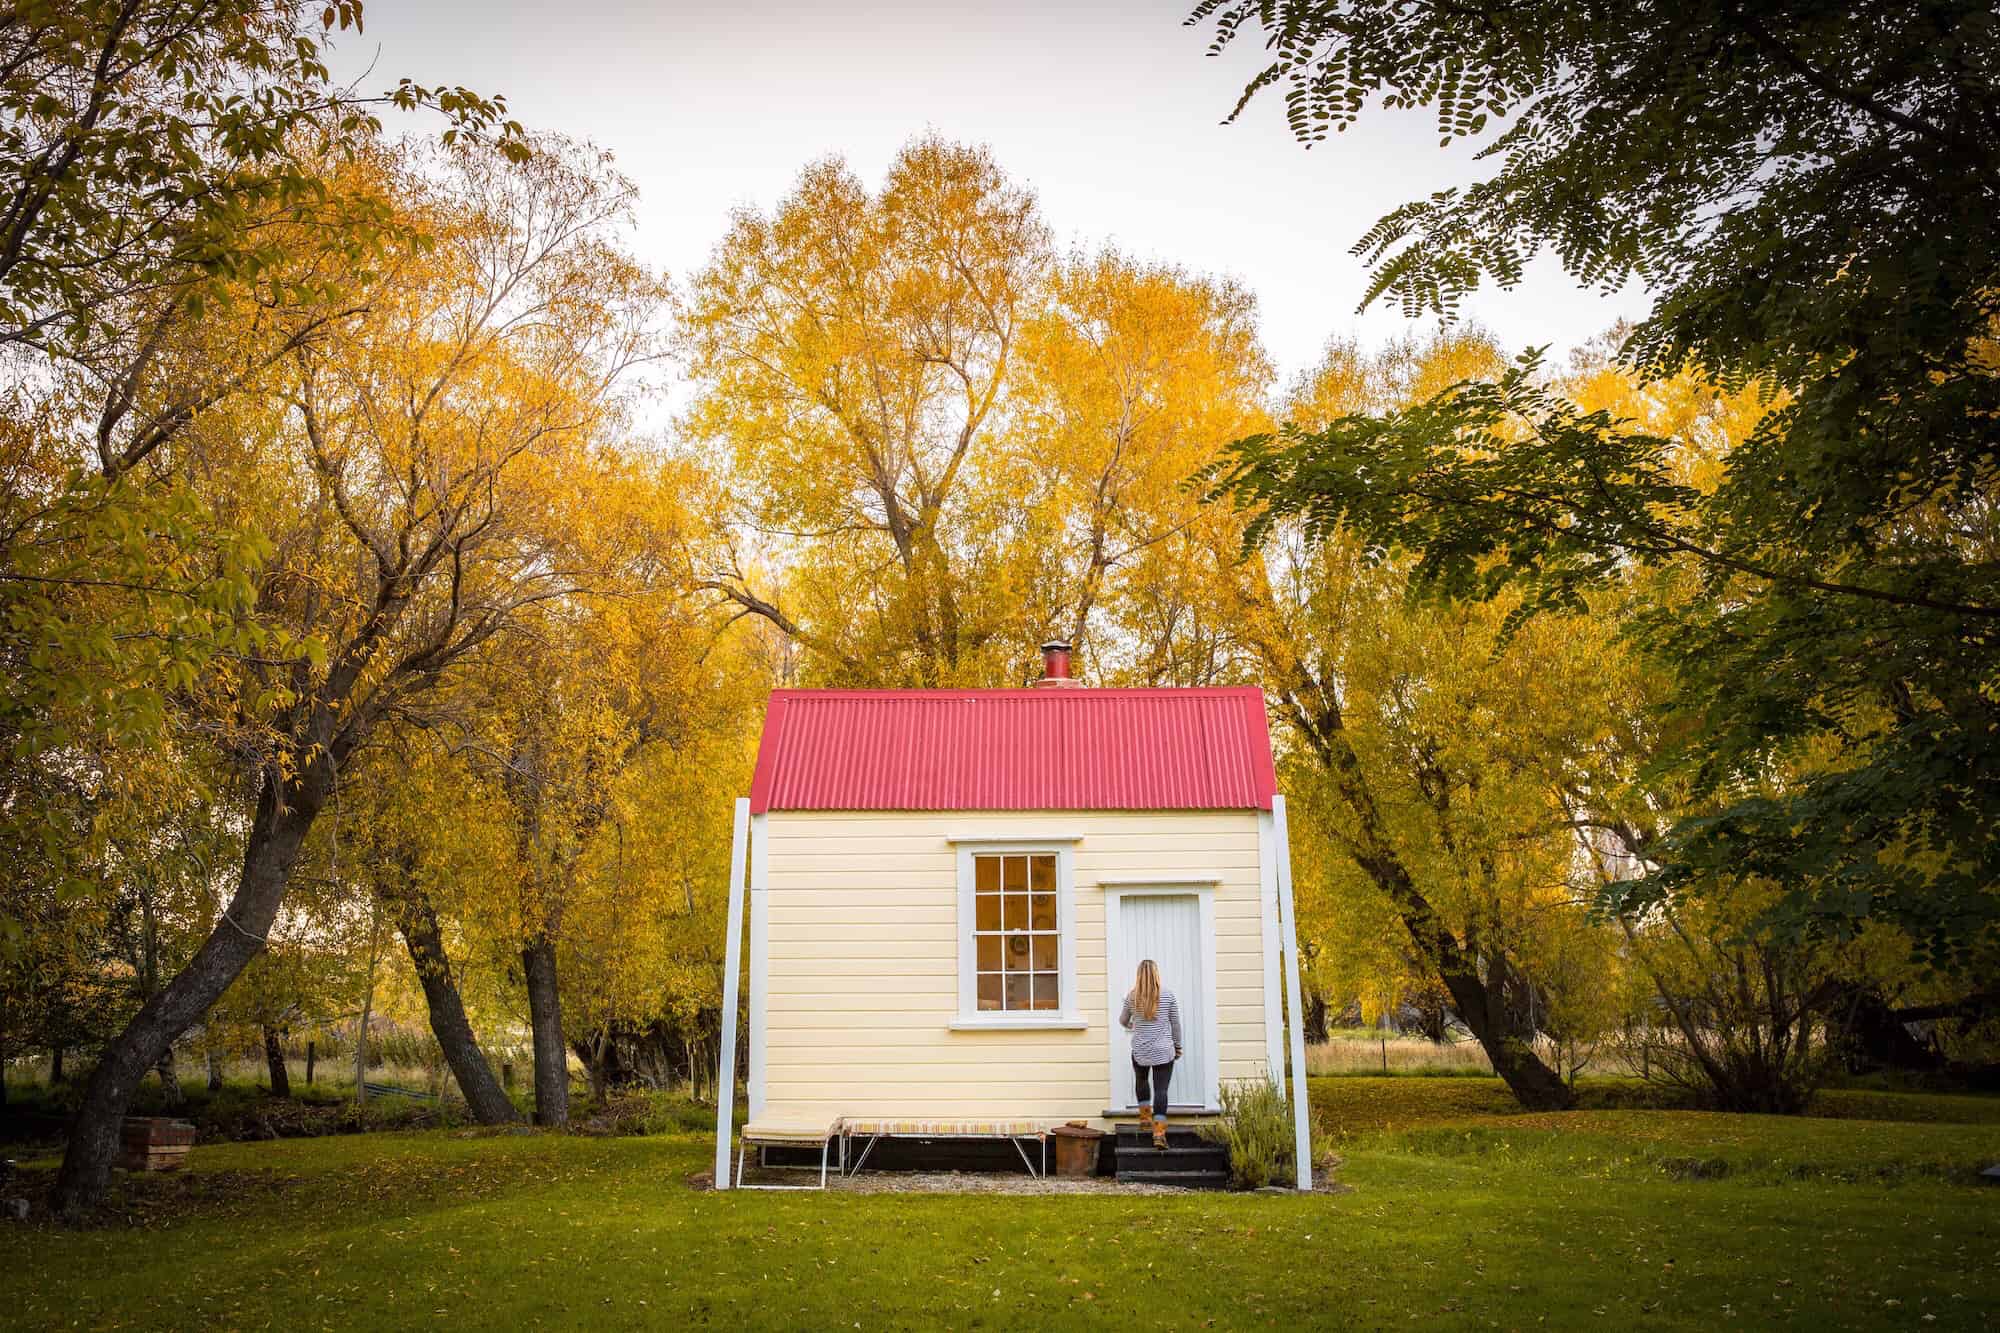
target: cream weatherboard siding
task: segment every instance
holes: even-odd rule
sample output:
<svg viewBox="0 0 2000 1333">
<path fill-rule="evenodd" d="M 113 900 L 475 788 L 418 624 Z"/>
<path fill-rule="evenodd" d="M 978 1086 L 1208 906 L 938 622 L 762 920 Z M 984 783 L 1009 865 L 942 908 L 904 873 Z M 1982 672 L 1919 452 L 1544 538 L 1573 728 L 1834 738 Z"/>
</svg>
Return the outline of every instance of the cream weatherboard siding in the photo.
<svg viewBox="0 0 2000 1333">
<path fill-rule="evenodd" d="M 1260 869 L 1260 816 L 1255 811 L 1100 813 L 1056 812 L 858 813 L 774 811 L 757 819 L 752 854 L 752 1118 L 791 1121 L 853 1116 L 1099 1119 L 1111 1098 L 1105 895 L 1149 883 L 1204 885 L 1212 897 L 1217 1073 L 1222 1082 L 1264 1075 L 1277 1035 L 1267 1030 L 1266 979 L 1273 974 L 1270 879 Z M 1074 1030 L 954 1030 L 959 1014 L 959 848 L 985 838 L 1061 840 L 1071 858 L 1076 993 L 1062 1007 L 1084 1025 Z M 1131 979 L 1111 978 L 1120 999 Z"/>
</svg>

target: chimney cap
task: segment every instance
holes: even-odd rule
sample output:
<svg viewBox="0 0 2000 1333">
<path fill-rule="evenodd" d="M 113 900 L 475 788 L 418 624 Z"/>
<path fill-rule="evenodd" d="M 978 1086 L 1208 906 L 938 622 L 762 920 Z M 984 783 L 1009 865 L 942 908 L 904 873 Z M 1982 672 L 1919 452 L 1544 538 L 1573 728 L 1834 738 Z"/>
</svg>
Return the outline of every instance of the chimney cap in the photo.
<svg viewBox="0 0 2000 1333">
<path fill-rule="evenodd" d="M 1040 645 L 1042 652 L 1057 651 L 1071 651 L 1073 647 L 1070 641 L 1060 638 L 1051 638 Z"/>
</svg>

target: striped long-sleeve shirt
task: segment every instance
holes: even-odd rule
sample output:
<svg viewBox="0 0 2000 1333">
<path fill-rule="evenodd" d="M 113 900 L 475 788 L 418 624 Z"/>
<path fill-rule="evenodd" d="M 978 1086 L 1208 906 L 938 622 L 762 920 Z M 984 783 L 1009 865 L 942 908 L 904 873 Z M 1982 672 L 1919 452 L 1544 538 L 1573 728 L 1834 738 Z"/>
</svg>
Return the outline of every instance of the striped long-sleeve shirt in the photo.
<svg viewBox="0 0 2000 1333">
<path fill-rule="evenodd" d="M 1162 988 L 1155 1017 L 1148 1020 L 1137 1013 L 1134 994 L 1128 992 L 1120 1017 L 1120 1024 L 1132 1032 L 1131 1056 L 1134 1063 L 1150 1067 L 1172 1063 L 1182 1043 L 1182 1032 L 1176 999 L 1171 991 Z"/>
</svg>

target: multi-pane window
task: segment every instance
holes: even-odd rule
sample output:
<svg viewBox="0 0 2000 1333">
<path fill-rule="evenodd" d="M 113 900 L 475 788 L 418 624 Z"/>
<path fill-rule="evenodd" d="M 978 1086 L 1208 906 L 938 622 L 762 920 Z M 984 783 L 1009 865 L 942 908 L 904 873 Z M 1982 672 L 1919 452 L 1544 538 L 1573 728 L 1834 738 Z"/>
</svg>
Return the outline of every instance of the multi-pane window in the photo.
<svg viewBox="0 0 2000 1333">
<path fill-rule="evenodd" d="M 1061 939 L 1056 855 L 1052 853 L 1004 854 L 974 854 L 974 950 L 977 1010 L 1003 1012 L 1060 1009 Z"/>
</svg>

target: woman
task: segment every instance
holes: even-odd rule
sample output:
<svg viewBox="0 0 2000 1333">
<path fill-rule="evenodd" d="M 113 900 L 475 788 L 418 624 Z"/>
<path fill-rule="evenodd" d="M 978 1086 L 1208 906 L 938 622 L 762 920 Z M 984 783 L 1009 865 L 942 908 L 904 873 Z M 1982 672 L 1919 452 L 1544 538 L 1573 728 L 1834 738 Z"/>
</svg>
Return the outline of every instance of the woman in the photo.
<svg viewBox="0 0 2000 1333">
<path fill-rule="evenodd" d="M 1162 988 L 1156 963 L 1150 958 L 1139 963 L 1135 988 L 1126 996 L 1120 1018 L 1121 1025 L 1132 1032 L 1131 1050 L 1134 1078 L 1134 1100 L 1140 1109 L 1142 1130 L 1150 1131 L 1155 1148 L 1166 1150 L 1170 1080 L 1174 1062 L 1182 1055 L 1182 1033 L 1176 1000 L 1172 992 Z"/>
</svg>

